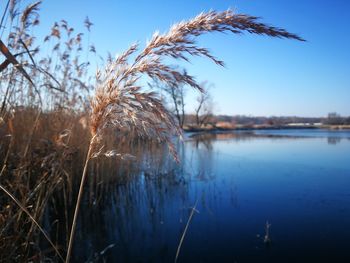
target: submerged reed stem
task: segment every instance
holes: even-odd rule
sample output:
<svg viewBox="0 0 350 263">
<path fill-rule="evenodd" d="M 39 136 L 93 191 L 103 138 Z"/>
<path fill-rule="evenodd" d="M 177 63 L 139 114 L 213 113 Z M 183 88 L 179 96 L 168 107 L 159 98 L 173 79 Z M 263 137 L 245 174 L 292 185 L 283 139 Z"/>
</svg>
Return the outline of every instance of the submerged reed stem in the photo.
<svg viewBox="0 0 350 263">
<path fill-rule="evenodd" d="M 194 206 L 192 207 L 190 215 L 184 230 L 180 240 L 179 243 L 176 254 L 174 262 L 177 263 L 178 258 L 181 248 L 185 236 L 190 223 L 194 214 L 194 212 L 198 211 L 196 209 L 196 208 L 198 201 L 198 199 L 197 199 Z"/>
</svg>

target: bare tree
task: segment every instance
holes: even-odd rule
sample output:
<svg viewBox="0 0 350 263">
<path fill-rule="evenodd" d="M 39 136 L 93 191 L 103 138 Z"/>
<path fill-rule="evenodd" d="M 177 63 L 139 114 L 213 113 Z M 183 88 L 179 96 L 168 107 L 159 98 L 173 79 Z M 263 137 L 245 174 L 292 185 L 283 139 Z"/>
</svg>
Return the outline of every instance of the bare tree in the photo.
<svg viewBox="0 0 350 263">
<path fill-rule="evenodd" d="M 156 88 L 165 93 L 166 98 L 163 98 L 164 101 L 170 100 L 170 105 L 171 103 L 170 109 L 174 114 L 177 120 L 180 127 L 183 128 L 184 124 L 185 116 L 185 85 L 181 83 L 173 84 L 170 85 L 166 83 L 161 82 L 157 80 L 154 80 L 152 84 L 148 84 L 153 88 Z"/>
<path fill-rule="evenodd" d="M 184 100 L 185 94 L 185 86 L 182 84 L 180 84 L 174 87 L 173 86 L 169 87 L 169 93 L 171 97 L 174 107 L 176 117 L 178 121 L 180 127 L 183 128 L 184 124 L 185 116 L 185 104 Z"/>
<path fill-rule="evenodd" d="M 196 123 L 199 126 L 201 126 L 208 123 L 213 114 L 213 108 L 214 106 L 213 99 L 210 93 L 210 89 L 215 85 L 211 84 L 208 84 L 208 82 L 203 82 L 200 84 L 202 91 L 198 96 L 196 100 L 198 104 L 196 108 L 195 107 Z"/>
</svg>

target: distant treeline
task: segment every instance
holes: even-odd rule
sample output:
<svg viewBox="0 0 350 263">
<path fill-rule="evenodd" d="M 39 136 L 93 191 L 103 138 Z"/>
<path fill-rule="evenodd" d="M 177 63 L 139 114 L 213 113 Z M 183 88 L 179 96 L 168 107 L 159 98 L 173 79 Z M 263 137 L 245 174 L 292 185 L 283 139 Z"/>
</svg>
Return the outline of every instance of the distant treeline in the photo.
<svg viewBox="0 0 350 263">
<path fill-rule="evenodd" d="M 208 124 L 214 124 L 220 122 L 224 122 L 241 125 L 277 125 L 300 124 L 317 124 L 342 125 L 350 125 L 350 116 L 344 117 L 336 113 L 329 113 L 327 117 L 308 117 L 286 116 L 270 116 L 272 117 L 237 115 L 232 116 L 226 115 L 214 115 L 209 119 Z M 195 122 L 195 115 L 186 115 L 185 122 L 186 124 L 190 124 Z"/>
</svg>

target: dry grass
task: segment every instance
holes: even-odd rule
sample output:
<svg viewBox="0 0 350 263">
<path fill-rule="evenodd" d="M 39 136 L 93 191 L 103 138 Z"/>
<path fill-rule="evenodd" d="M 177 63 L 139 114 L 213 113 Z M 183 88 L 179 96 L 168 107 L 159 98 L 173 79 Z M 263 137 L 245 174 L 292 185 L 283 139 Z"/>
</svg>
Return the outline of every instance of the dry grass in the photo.
<svg viewBox="0 0 350 263">
<path fill-rule="evenodd" d="M 64 261 L 64 260 L 61 254 L 48 236 L 46 232 L 45 231 L 35 219 L 21 203 L 6 189 L 0 184 L 0 189 L 8 195 L 20 208 L 31 220 L 41 232 L 45 237 L 62 261 Z"/>
</svg>

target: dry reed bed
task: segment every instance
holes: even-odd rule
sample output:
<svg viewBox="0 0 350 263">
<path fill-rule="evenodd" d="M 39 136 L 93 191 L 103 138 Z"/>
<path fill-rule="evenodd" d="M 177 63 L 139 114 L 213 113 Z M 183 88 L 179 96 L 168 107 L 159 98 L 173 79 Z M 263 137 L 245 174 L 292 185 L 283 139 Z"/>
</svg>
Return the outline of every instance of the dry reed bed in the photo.
<svg viewBox="0 0 350 263">
<path fill-rule="evenodd" d="M 31 135 L 31 127 L 37 115 L 37 109 L 23 109 L 17 111 L 11 123 L 12 134 L 7 125 L 2 125 L 0 131 L 1 160 L 5 160 L 5 155 L 9 155 L 1 175 L 1 185 L 11 192 L 30 213 L 37 222 L 41 222 L 45 215 L 50 217 L 49 222 L 57 222 L 52 226 L 46 226 L 52 239 L 59 250 L 63 252 L 68 240 L 71 220 L 79 183 L 79 175 L 83 170 L 83 165 L 90 131 L 78 122 L 84 117 L 63 112 L 43 113 L 36 124 L 35 132 Z M 114 136 L 106 130 L 102 142 L 107 152 L 114 148 L 120 153 L 129 153 L 109 158 L 103 155 L 92 159 L 89 171 L 90 179 L 87 185 L 86 205 L 90 206 L 93 202 L 103 202 L 105 195 L 111 193 L 116 186 L 126 184 L 134 176 L 138 174 L 139 166 L 135 160 L 146 160 L 148 155 L 159 156 L 159 152 L 162 148 L 160 144 L 130 138 L 125 136 Z M 1 194 L 0 201 L 2 205 L 0 211 L 0 235 L 0 262 L 6 262 L 15 257 L 18 262 L 27 261 L 31 256 L 36 256 L 42 259 L 46 257 L 55 258 L 55 254 L 33 222 L 7 195 Z M 30 138 L 30 143 L 27 150 L 28 138 Z M 67 127 L 71 128 L 68 132 Z"/>
</svg>

